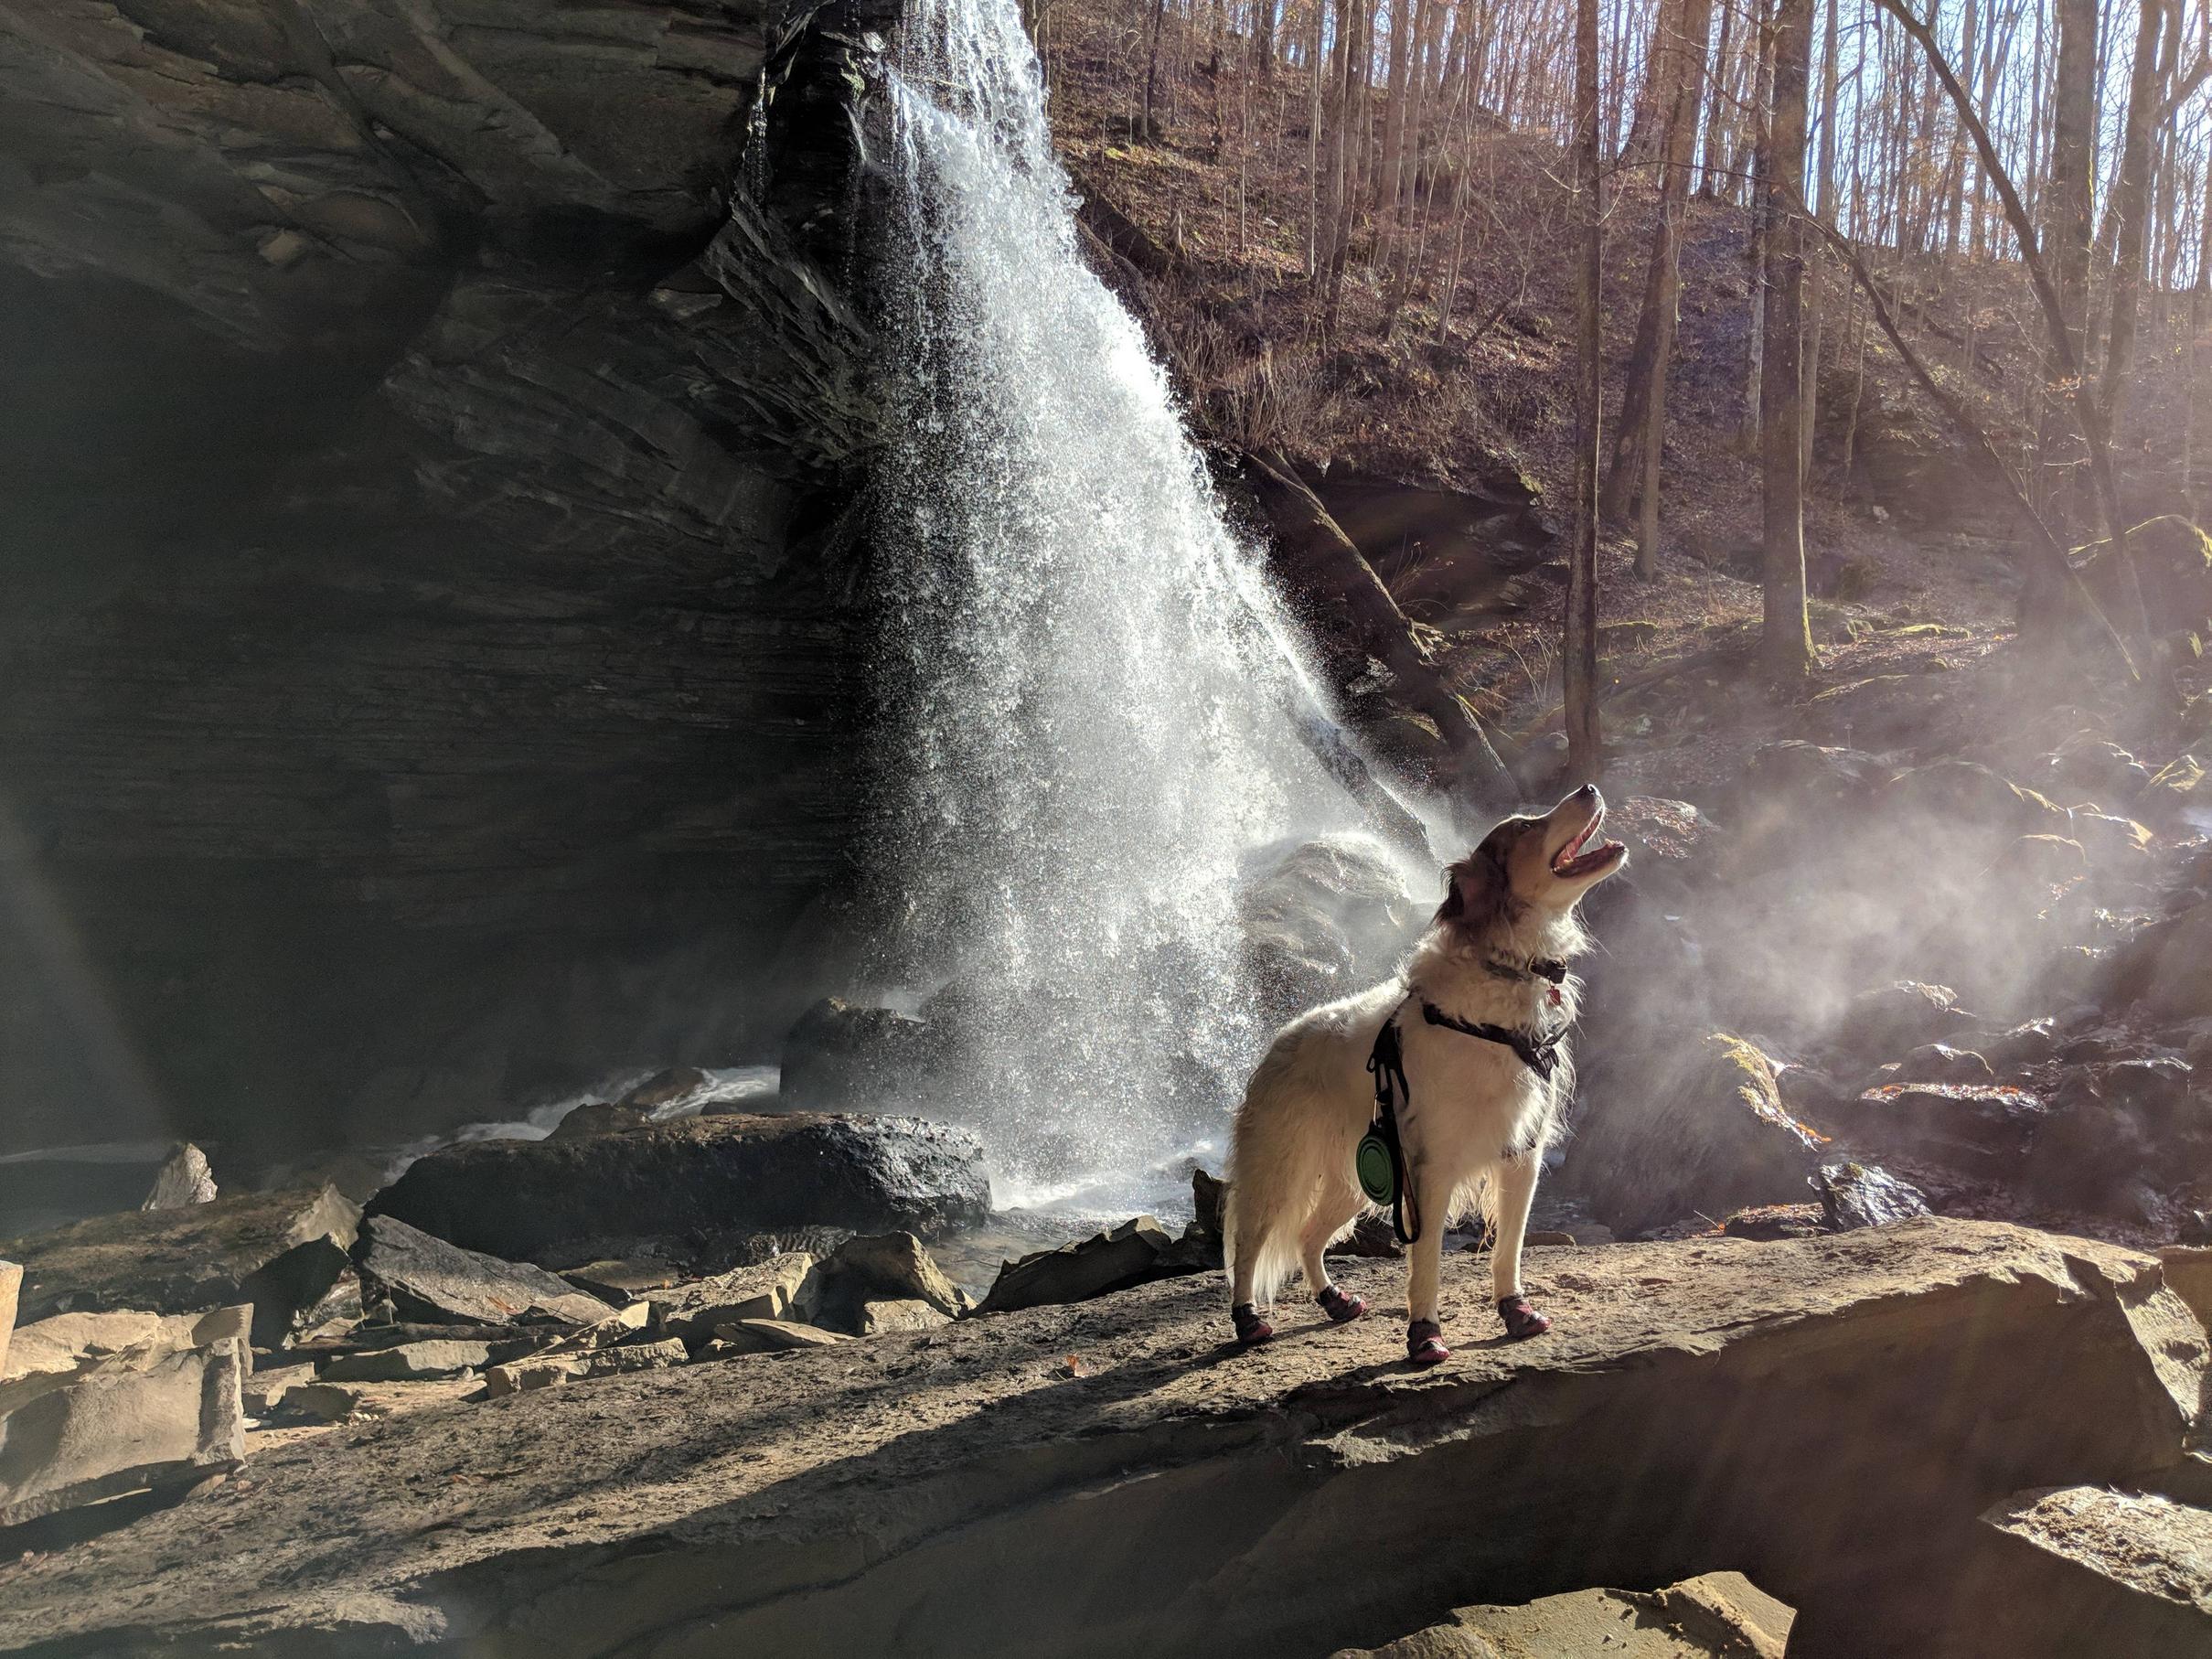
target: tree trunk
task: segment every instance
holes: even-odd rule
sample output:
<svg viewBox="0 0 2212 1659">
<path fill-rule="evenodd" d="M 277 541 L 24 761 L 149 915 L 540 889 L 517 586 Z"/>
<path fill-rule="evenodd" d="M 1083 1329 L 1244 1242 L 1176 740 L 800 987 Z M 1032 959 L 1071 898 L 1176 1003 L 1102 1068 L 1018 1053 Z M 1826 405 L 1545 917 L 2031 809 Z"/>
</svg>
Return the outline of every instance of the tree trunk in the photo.
<svg viewBox="0 0 2212 1659">
<path fill-rule="evenodd" d="M 1715 198 L 1727 185 L 1721 174 L 1726 165 L 1726 109 L 1734 19 L 1737 7 L 1736 0 L 1730 0 L 1721 7 L 1721 20 L 1718 42 L 1712 59 L 1715 93 L 1709 104 L 1704 146 L 1704 162 L 1699 194 L 1708 199 Z"/>
<path fill-rule="evenodd" d="M 2102 401 L 2117 420 L 2120 391 L 2132 362 L 2143 266 L 2153 144 L 2175 43 L 2161 38 L 2166 8 L 2164 0 L 2141 0 L 2120 175 L 2110 202 L 2116 221 L 2110 284 L 2110 325 L 2102 378 Z"/>
<path fill-rule="evenodd" d="M 2093 227 L 2091 217 L 2096 142 L 2097 0 L 2056 0 L 2057 34 L 2057 62 L 2052 91 L 2052 134 L 2045 205 L 2045 232 L 2066 342 L 2063 351 L 2055 341 L 2047 363 L 2046 380 L 2059 389 L 2048 401 L 2038 446 L 2044 469 L 2052 466 L 2059 435 L 2049 414 L 2065 401 L 2068 364 L 2086 366 L 2085 339 Z"/>
<path fill-rule="evenodd" d="M 1683 8 L 1669 15 L 1683 35 L 1668 43 L 1664 57 L 1672 80 L 1661 100 L 1660 190 L 1642 305 L 1625 374 L 1621 414 L 1612 439 L 1600 508 L 1603 517 L 1617 520 L 1625 515 L 1632 499 L 1649 498 L 1652 503 L 1640 519 L 1637 573 L 1645 580 L 1656 579 L 1655 484 L 1650 474 L 1647 432 L 1663 425 L 1668 376 L 1675 336 L 1680 284 L 1679 260 L 1682 228 L 1702 106 L 1705 39 L 1710 28 L 1712 0 L 1683 0 Z M 1652 521 L 1647 537 L 1642 519 Z"/>
<path fill-rule="evenodd" d="M 1802 530 L 1801 335 L 1805 229 L 1793 206 L 1802 200 L 1812 0 L 1779 0 L 1774 28 L 1773 102 L 1761 179 L 1767 219 L 1766 342 L 1763 433 L 1765 559 L 1764 563 L 1762 660 L 1769 678 L 1784 683 L 1804 680 L 1813 665 L 1807 606 Z"/>
<path fill-rule="evenodd" d="M 1578 351 L 1576 399 L 1574 545 L 1570 557 L 1564 632 L 1563 684 L 1570 782 L 1593 782 L 1603 769 L 1597 689 L 1597 605 L 1598 476 L 1602 337 L 1600 327 L 1602 233 L 1600 177 L 1598 0 L 1576 0 L 1575 211 L 1577 238 L 1576 304 Z"/>
</svg>

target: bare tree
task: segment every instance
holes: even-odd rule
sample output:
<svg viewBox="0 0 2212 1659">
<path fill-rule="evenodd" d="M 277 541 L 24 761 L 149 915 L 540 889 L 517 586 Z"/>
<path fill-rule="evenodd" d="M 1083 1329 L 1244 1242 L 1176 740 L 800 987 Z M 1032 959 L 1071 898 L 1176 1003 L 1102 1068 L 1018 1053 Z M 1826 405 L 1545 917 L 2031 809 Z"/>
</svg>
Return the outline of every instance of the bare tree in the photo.
<svg viewBox="0 0 2212 1659">
<path fill-rule="evenodd" d="M 1769 677 L 1785 683 L 1804 679 L 1814 664 L 1808 617 L 1802 529 L 1802 393 L 1801 355 L 1805 259 L 1803 219 L 1791 209 L 1801 198 L 1805 159 L 1812 0 L 1779 0 L 1774 19 L 1773 99 L 1762 184 L 1765 192 L 1767 259 L 1765 380 L 1762 430 L 1765 554 L 1764 560 L 1762 660 Z"/>
<path fill-rule="evenodd" d="M 1598 478 L 1600 416 L 1602 249 L 1598 0 L 1576 0 L 1574 150 L 1577 230 L 1576 309 L 1579 358 L 1576 387 L 1574 546 L 1570 558 L 1565 623 L 1563 681 L 1569 770 L 1573 782 L 1593 781 L 1602 770 L 1602 749 L 1597 691 L 1597 594 Z"/>
</svg>

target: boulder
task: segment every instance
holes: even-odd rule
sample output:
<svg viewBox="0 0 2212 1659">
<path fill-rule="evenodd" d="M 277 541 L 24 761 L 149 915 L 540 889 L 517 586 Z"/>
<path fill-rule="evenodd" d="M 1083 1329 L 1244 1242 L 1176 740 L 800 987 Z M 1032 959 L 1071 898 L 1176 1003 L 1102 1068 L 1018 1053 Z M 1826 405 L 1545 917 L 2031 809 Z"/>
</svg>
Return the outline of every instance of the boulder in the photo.
<svg viewBox="0 0 2212 1659">
<path fill-rule="evenodd" d="M 32 1320 L 59 1311 L 128 1309 L 180 1314 L 250 1301 L 255 1310 L 252 1341 L 263 1348 L 282 1345 L 298 1315 L 321 1299 L 346 1268 L 361 1212 L 331 1186 L 219 1198 L 184 1208 L 96 1216 L 59 1229 L 0 1244 L 0 1254 L 23 1263 L 22 1314 Z"/>
<path fill-rule="evenodd" d="M 836 998 L 824 998 L 808 1008 L 786 1034 L 781 1054 L 780 1105 L 799 1111 L 910 1111 L 927 1107 L 936 1096 L 944 1056 L 942 1033 L 926 1020 L 888 1009 L 855 1005 Z"/>
<path fill-rule="evenodd" d="M 593 1377 L 624 1375 L 641 1371 L 662 1370 L 687 1363 L 689 1354 L 685 1343 L 671 1337 L 664 1340 L 633 1343 L 595 1352 L 586 1358 L 584 1375 Z"/>
<path fill-rule="evenodd" d="M 1154 1217 L 1138 1216 L 1106 1232 L 1003 1264 L 978 1311 L 991 1314 L 1049 1304 L 1080 1301 L 1142 1283 L 1164 1274 L 1160 1259 L 1176 1243 Z"/>
<path fill-rule="evenodd" d="M 1736 856 L 1746 868 L 1760 868 L 1801 858 L 1808 833 L 1826 840 L 1846 830 L 1868 810 L 1889 769 L 1872 755 L 1858 750 L 1787 740 L 1753 749 L 1722 801 L 1721 820 L 1736 832 Z"/>
<path fill-rule="evenodd" d="M 242 1386 L 243 1407 L 248 1416 L 257 1419 L 269 1418 L 279 1409 L 290 1391 L 314 1384 L 317 1380 L 316 1368 L 312 1363 L 256 1369 Z"/>
<path fill-rule="evenodd" d="M 613 1104 L 616 1107 L 644 1114 L 650 1114 L 678 1104 L 708 1086 L 709 1078 L 701 1069 L 689 1065 L 677 1065 L 658 1070 L 626 1091 Z"/>
<path fill-rule="evenodd" d="M 2121 950 L 2115 963 L 2116 990 L 2121 996 L 2137 998 L 2155 1020 L 2175 1022 L 2212 1015 L 2212 904 L 2197 904 L 2165 921 L 2143 929 Z"/>
<path fill-rule="evenodd" d="M 1341 1650 L 1332 1659 L 1782 1659 L 1793 1612 L 1736 1572 L 1703 1575 L 1652 1592 L 1589 1589 L 1546 1597 L 1524 1605 L 1455 1608 L 1449 1621 L 1375 1648 Z"/>
<path fill-rule="evenodd" d="M 181 1143 L 162 1166 L 140 1208 L 145 1211 L 173 1209 L 213 1201 L 219 1193 L 207 1156 L 196 1145 Z"/>
<path fill-rule="evenodd" d="M 969 1308 L 969 1300 L 946 1275 L 917 1237 L 910 1233 L 897 1233 L 855 1237 L 839 1246 L 825 1265 L 825 1272 L 834 1280 L 847 1280 L 864 1299 L 917 1300 L 946 1317 L 958 1317 Z"/>
<path fill-rule="evenodd" d="M 713 1334 L 719 1326 L 753 1319 L 811 1318 L 821 1290 L 817 1258 L 803 1251 L 776 1256 L 766 1262 L 659 1291 L 648 1292 L 644 1300 L 652 1311 L 652 1327 L 659 1335 L 700 1343 Z"/>
<path fill-rule="evenodd" d="M 2097 1484 L 2027 1490 L 1996 1504 L 1983 1515 L 1983 1547 L 1971 1565 L 1967 1582 L 1988 1612 L 1949 1650 L 1967 1659 L 2013 1659 L 2017 1654 L 2095 1654 L 2100 1659 L 2165 1659 L 2212 1653 L 2212 1511 L 2156 1495 Z"/>
<path fill-rule="evenodd" d="M 11 1525 L 55 1512 L 141 1490 L 183 1487 L 235 1466 L 245 1457 L 242 1382 L 249 1365 L 245 1346 L 236 1337 L 226 1337 L 203 1347 L 167 1350 L 152 1343 L 90 1361 L 81 1370 L 26 1375 L 0 1385 L 0 1525 Z"/>
<path fill-rule="evenodd" d="M 1337 1328 L 1309 1309 L 1259 1350 L 1230 1347 L 1221 1280 L 1206 1276 L 743 1366 L 695 1365 L 540 1391 L 485 1409 L 429 1411 L 258 1451 L 251 1481 L 7 1568 L 0 1648 L 130 1655 L 454 1646 L 570 1659 L 649 1648 L 660 1659 L 740 1653 L 1267 1655 L 1372 1645 L 1464 1605 L 1508 1603 L 1600 1584 L 1663 1586 L 1734 1566 L 1796 1611 L 1791 1659 L 1970 1653 L 1996 1605 L 1969 1570 L 1994 1537 L 1981 1517 L 2005 1496 L 2053 1480 L 2114 1485 L 2177 1462 L 2207 1377 L 2206 1335 L 2148 1255 L 1999 1225 L 1936 1218 L 1768 1245 L 1704 1238 L 1536 1256 L 1529 1287 L 1555 1325 L 1539 1341 L 1496 1343 L 1484 1260 L 1452 1251 L 1441 1268 L 1448 1365 L 1409 1372 L 1393 1317 Z M 1346 1261 L 1341 1281 L 1387 1310 L 1404 1294 L 1402 1265 Z M 2069 1659 L 2099 1644 L 2029 1632 L 2013 1659 Z"/>
<path fill-rule="evenodd" d="M 592 1101 L 578 1106 L 567 1112 L 552 1130 L 551 1138 L 557 1140 L 575 1140 L 595 1135 L 619 1132 L 643 1126 L 648 1119 L 645 1110 L 621 1104 Z"/>
<path fill-rule="evenodd" d="M 529 1322 L 591 1324 L 606 1316 L 607 1305 L 543 1269 L 458 1247 L 385 1214 L 363 1220 L 353 1257 L 366 1290 L 388 1296 L 401 1318 L 433 1323 L 493 1324 Z"/>
<path fill-rule="evenodd" d="M 1696 1215 L 1720 1218 L 1743 1206 L 1801 1202 L 1824 1137 L 1792 1116 L 1780 1103 L 1772 1064 L 1757 1046 L 1731 1034 L 1715 1033 L 1686 1040 L 1678 1035 L 1668 1049 L 1644 1054 L 1644 1086 L 1637 1091 L 1616 1087 L 1590 1105 L 1568 1142 L 1562 1177 L 1571 1190 L 1586 1194 L 1598 1219 L 1618 1233 L 1631 1235 Z"/>
<path fill-rule="evenodd" d="M 1968 1172 L 1999 1179 L 2020 1173 L 2039 1131 L 2053 1118 L 2051 1106 L 2041 1095 L 2011 1085 L 1927 1084 L 1886 1084 L 1865 1091 L 1825 1124 L 1851 1146 L 1931 1160 Z"/>
<path fill-rule="evenodd" d="M 2132 800 L 2151 779 L 2151 773 L 2134 755 L 2121 746 L 2088 730 L 2068 739 L 2045 759 L 2037 783 L 2048 779 L 2059 798 L 2073 800 L 2083 795 L 2102 802 L 2121 803 Z"/>
<path fill-rule="evenodd" d="M 339 1357 L 321 1367 L 321 1380 L 335 1382 L 388 1382 L 429 1380 L 454 1376 L 465 1371 L 481 1371 L 493 1362 L 493 1345 L 483 1342 L 449 1340 L 410 1343 Z"/>
<path fill-rule="evenodd" d="M 666 1261 L 652 1258 L 599 1259 L 563 1270 L 561 1277 L 582 1290 L 619 1305 L 650 1291 L 677 1285 L 682 1276 L 677 1268 Z"/>
<path fill-rule="evenodd" d="M 1305 1010 L 1362 988 L 1389 972 L 1416 936 L 1429 909 L 1410 891 L 1402 870 L 1380 840 L 1366 835 L 1339 835 L 1256 855 L 1238 891 L 1237 903 L 1246 962 L 1267 1023 L 1280 1023 Z"/>
<path fill-rule="evenodd" d="M 2212 802 L 2212 791 L 2204 790 L 2205 768 L 2193 755 L 2185 754 L 2175 757 L 2150 777 L 2134 806 L 2143 818 L 2155 826 L 2171 829 L 2185 825 L 2190 808 L 2202 808 Z"/>
<path fill-rule="evenodd" d="M 1876 1166 L 1848 1161 L 1823 1165 L 1814 1178 L 1826 1230 L 1839 1232 L 1927 1215 L 1932 1213 L 1921 1191 Z"/>
<path fill-rule="evenodd" d="M 1969 1022 L 1971 1017 L 1957 1007 L 1956 994 L 1949 987 L 1911 980 L 1898 980 L 1863 990 L 1851 1000 L 1833 1033 L 1834 1045 L 1869 1064 L 1877 1064 L 1936 1040 Z"/>
<path fill-rule="evenodd" d="M 32 1375 L 69 1375 L 87 1369 L 103 1358 L 137 1349 L 157 1355 L 208 1346 L 224 1340 L 239 1343 L 246 1367 L 251 1370 L 250 1336 L 254 1310 L 247 1303 L 200 1314 L 161 1315 L 131 1311 L 59 1314 L 18 1327 L 5 1362 L 0 1362 L 0 1381 Z"/>
<path fill-rule="evenodd" d="M 584 1374 L 588 1362 L 581 1356 L 542 1358 L 490 1367 L 485 1374 L 485 1397 L 489 1400 L 559 1386 Z"/>
<path fill-rule="evenodd" d="M 1901 1061 L 1896 1081 L 1908 1083 L 1925 1082 L 1946 1083 L 1991 1083 L 1995 1079 L 1993 1068 L 1982 1054 L 1940 1043 L 1930 1043 L 1909 1051 Z"/>
<path fill-rule="evenodd" d="M 900 1227 L 924 1233 L 985 1219 L 989 1210 L 980 1142 L 972 1132 L 911 1118 L 794 1114 L 772 1117 L 738 1115 L 678 1119 L 619 1134 L 567 1141 L 484 1140 L 453 1145 L 419 1160 L 369 1204 L 371 1214 L 389 1215 L 471 1248 L 516 1261 L 559 1256 L 564 1246 L 613 1239 L 646 1243 L 823 1224 L 871 1231 Z"/>
<path fill-rule="evenodd" d="M 2075 817 L 2036 791 L 2014 785 L 1978 762 L 1950 758 L 1903 772 L 1877 792 L 1875 806 L 1896 832 L 1928 847 L 1942 847 L 1962 842 L 1977 843 L 1992 851 L 2016 837 L 2041 834 L 2069 835 Z"/>
</svg>

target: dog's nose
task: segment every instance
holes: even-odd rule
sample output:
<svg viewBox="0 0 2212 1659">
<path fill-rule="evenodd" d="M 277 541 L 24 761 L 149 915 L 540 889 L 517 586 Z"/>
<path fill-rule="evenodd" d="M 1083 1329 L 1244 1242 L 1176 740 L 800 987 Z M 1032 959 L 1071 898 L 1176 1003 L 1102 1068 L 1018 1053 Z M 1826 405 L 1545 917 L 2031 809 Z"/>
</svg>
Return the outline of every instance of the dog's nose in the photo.
<svg viewBox="0 0 2212 1659">
<path fill-rule="evenodd" d="M 1576 792 L 1576 798 L 1595 804 L 1602 800 L 1599 789 L 1595 783 L 1589 783 L 1583 786 Z"/>
</svg>

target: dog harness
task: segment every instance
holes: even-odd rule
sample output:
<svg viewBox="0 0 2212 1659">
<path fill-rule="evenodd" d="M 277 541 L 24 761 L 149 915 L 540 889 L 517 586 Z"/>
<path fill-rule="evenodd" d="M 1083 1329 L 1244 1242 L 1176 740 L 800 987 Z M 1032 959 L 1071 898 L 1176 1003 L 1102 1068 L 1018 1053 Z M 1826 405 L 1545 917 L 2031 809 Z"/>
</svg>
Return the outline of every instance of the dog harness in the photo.
<svg viewBox="0 0 2212 1659">
<path fill-rule="evenodd" d="M 1376 1106 L 1372 1122 L 1355 1154 L 1355 1172 L 1362 1189 L 1373 1202 L 1391 1204 L 1394 1234 L 1402 1245 L 1410 1246 L 1420 1237 L 1421 1219 L 1411 1200 L 1397 1120 L 1397 1109 L 1410 1098 L 1397 1021 L 1413 998 L 1409 995 L 1380 1028 L 1366 1066 L 1374 1080 Z M 1512 1048 L 1519 1059 L 1542 1080 L 1549 1083 L 1559 1063 L 1559 1046 L 1568 1028 L 1565 1024 L 1540 1038 L 1488 1022 L 1469 1022 L 1445 1012 L 1423 999 L 1421 1006 L 1426 1022 Z M 1517 978 L 1540 977 L 1553 981 L 1555 1001 L 1566 970 L 1563 962 L 1544 958 L 1531 963 L 1526 973 L 1492 960 L 1490 969 Z"/>
</svg>

